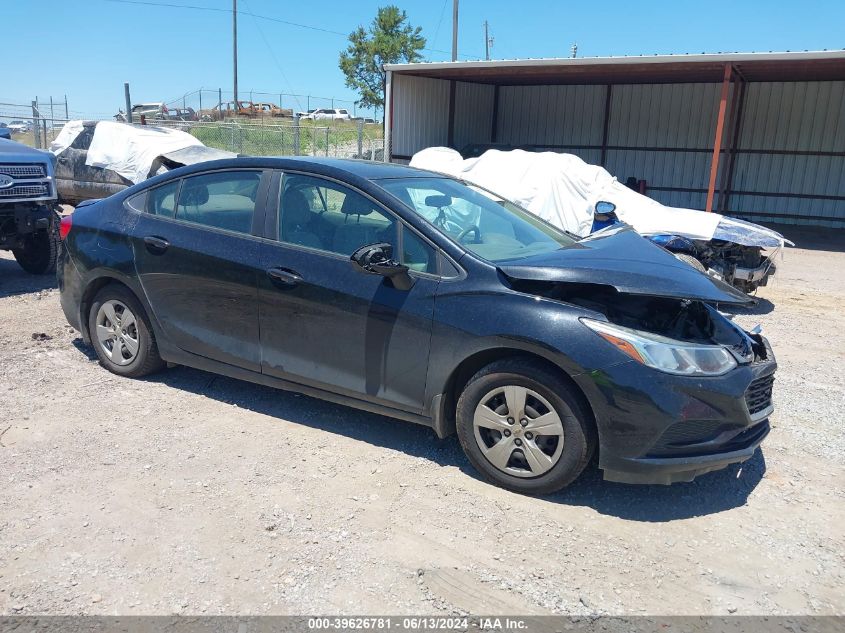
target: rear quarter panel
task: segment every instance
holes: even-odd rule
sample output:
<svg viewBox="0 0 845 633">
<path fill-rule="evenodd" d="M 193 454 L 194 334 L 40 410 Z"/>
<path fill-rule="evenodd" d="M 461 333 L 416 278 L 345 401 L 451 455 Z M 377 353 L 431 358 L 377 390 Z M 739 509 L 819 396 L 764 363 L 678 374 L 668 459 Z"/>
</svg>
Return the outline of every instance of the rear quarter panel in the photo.
<svg viewBox="0 0 845 633">
<path fill-rule="evenodd" d="M 72 214 L 72 228 L 65 241 L 66 260 L 62 269 L 67 277 L 69 263 L 77 272 L 79 277 L 77 306 L 79 327 L 87 339 L 87 320 L 86 301 L 90 301 L 90 289 L 104 279 L 112 279 L 126 285 L 142 303 L 147 314 L 151 313 L 135 274 L 134 255 L 127 233 L 131 228 L 132 219 L 130 213 L 123 206 L 123 196 L 114 196 L 80 208 Z"/>
</svg>

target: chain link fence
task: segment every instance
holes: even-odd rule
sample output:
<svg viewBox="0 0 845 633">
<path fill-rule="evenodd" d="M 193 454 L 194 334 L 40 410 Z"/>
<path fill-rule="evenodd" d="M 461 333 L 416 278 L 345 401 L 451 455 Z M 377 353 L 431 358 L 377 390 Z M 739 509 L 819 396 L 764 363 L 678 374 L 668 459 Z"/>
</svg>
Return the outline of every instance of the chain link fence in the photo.
<svg viewBox="0 0 845 633">
<path fill-rule="evenodd" d="M 272 104 L 279 107 L 289 120 L 295 113 L 302 113 L 321 108 L 344 109 L 353 117 L 369 117 L 377 119 L 379 112 L 366 108 L 361 108 L 352 100 L 306 94 L 261 91 L 251 89 L 239 91 L 238 100 L 246 103 L 261 104 Z M 192 109 L 198 113 L 208 113 L 220 104 L 234 101 L 233 91 L 219 89 L 200 88 L 163 102 L 170 109 Z"/>
<path fill-rule="evenodd" d="M 379 124 L 366 123 L 362 120 L 319 121 L 262 117 L 257 119 L 237 118 L 221 121 L 147 120 L 147 125 L 180 130 L 192 135 L 207 146 L 245 155 L 260 156 L 322 156 L 382 161 L 384 157 L 383 127 Z M 48 149 L 68 119 L 45 116 L 35 106 L 28 110 L 17 104 L 13 109 L 0 104 L 0 119 L 14 140 L 36 148 Z"/>
<path fill-rule="evenodd" d="M 191 134 L 207 146 L 253 156 L 323 156 L 383 161 L 384 142 L 381 125 L 366 124 L 362 121 L 336 121 L 326 125 L 321 122 L 302 121 L 291 124 L 281 124 L 266 122 L 257 122 L 233 119 L 228 121 L 215 122 L 156 121 L 150 124 L 181 130 Z"/>
<path fill-rule="evenodd" d="M 18 115 L 11 117 L 5 117 L 0 111 L 0 119 L 6 118 L 1 125 L 8 133 L 10 139 L 32 147 L 46 149 L 55 138 L 67 121 L 63 119 L 45 119 L 38 117 L 26 117 Z"/>
</svg>

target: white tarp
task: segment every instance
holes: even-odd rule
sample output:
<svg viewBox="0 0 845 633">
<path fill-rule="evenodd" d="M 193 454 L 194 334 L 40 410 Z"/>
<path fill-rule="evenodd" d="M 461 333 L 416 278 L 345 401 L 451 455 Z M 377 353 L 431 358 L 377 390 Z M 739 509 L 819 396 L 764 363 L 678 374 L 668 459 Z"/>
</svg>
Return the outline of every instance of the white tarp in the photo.
<svg viewBox="0 0 845 633">
<path fill-rule="evenodd" d="M 416 153 L 409 162 L 411 166 L 447 174 L 478 185 L 509 199 L 556 226 L 583 237 L 591 232 L 595 204 L 601 200 L 615 204 L 617 217 L 643 235 L 672 234 L 700 240 L 725 239 L 744 245 L 775 247 L 783 245 L 784 239 L 781 235 L 764 227 L 724 217 L 720 214 L 665 206 L 628 188 L 600 166 L 590 165 L 575 155 L 549 152 L 487 150 L 482 156 L 465 160 L 453 149 L 434 146 Z"/>
<path fill-rule="evenodd" d="M 183 131 L 151 126 L 135 126 L 120 122 L 102 121 L 97 123 L 88 151 L 85 165 L 112 170 L 136 184 L 148 178 L 154 162 L 160 156 L 170 157 L 181 156 L 187 160 L 176 160 L 185 164 L 218 158 L 235 157 L 234 153 L 206 148 L 197 138 Z M 83 121 L 71 121 L 65 125 L 49 149 L 57 156 L 72 144 L 83 128 Z"/>
<path fill-rule="evenodd" d="M 72 145 L 78 136 L 84 129 L 84 123 L 81 119 L 68 122 L 64 125 L 55 139 L 51 144 L 49 149 L 53 154 L 58 155 Z"/>
</svg>

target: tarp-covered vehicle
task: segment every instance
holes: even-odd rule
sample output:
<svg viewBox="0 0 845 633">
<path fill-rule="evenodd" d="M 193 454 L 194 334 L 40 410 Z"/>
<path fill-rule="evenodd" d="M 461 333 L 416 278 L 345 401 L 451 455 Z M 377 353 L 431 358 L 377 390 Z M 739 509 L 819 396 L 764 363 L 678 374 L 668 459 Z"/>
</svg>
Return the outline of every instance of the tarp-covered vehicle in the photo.
<svg viewBox="0 0 845 633">
<path fill-rule="evenodd" d="M 152 126 L 138 126 L 109 121 L 71 121 L 66 124 L 50 147 L 57 160 L 55 178 L 60 202 L 75 205 L 84 200 L 107 197 L 157 174 L 179 167 L 209 160 L 235 157 L 234 153 L 207 147 L 195 137 L 183 131 Z"/>
<path fill-rule="evenodd" d="M 703 272 L 726 282 L 747 293 L 765 284 L 775 271 L 774 258 L 785 244 L 793 245 L 780 234 L 768 228 L 719 214 L 665 206 L 628 188 L 600 166 L 590 165 L 575 155 L 549 152 L 487 150 L 481 156 L 465 159 L 456 151 L 449 148 L 435 147 L 420 151 L 412 157 L 411 166 L 447 174 L 489 189 L 514 202 L 556 226 L 581 237 L 619 220 L 632 226 L 635 230 L 674 253 L 677 257 Z"/>
</svg>

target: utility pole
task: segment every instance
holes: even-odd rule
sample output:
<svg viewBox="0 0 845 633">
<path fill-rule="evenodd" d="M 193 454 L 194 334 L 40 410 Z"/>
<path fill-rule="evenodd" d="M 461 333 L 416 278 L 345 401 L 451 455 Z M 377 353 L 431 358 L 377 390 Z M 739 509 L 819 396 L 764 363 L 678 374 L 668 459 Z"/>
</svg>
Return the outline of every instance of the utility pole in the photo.
<svg viewBox="0 0 845 633">
<path fill-rule="evenodd" d="M 489 61 L 490 59 L 490 48 L 493 44 L 493 38 L 489 36 L 489 25 L 487 19 L 484 22 L 485 48 L 485 59 Z"/>
<path fill-rule="evenodd" d="M 452 62 L 457 61 L 458 55 L 458 8 L 459 0 L 453 0 L 453 21 L 452 44 Z"/>
<path fill-rule="evenodd" d="M 233 30 L 233 87 L 235 106 L 237 113 L 238 89 L 238 70 L 237 47 L 237 0 L 233 0 L 232 18 Z"/>
<path fill-rule="evenodd" d="M 578 47 L 577 43 L 573 43 L 571 47 L 571 58 L 575 58 L 577 57 L 577 53 Z"/>
<path fill-rule="evenodd" d="M 126 123 L 133 124 L 132 111 L 132 107 L 130 93 L 130 86 L 128 82 L 124 82 L 124 93 L 126 113 Z"/>
</svg>

